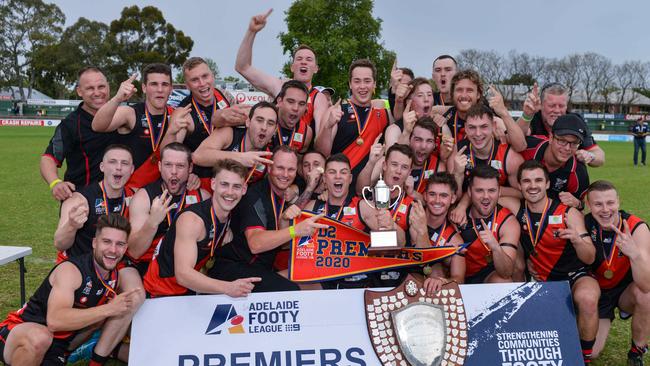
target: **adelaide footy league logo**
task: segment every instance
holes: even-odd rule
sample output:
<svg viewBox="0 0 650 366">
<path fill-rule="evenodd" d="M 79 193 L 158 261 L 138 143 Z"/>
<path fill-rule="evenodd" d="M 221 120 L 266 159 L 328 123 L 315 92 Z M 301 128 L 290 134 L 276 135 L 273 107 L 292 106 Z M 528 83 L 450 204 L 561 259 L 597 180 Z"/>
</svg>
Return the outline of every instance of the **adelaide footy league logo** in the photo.
<svg viewBox="0 0 650 366">
<path fill-rule="evenodd" d="M 216 307 L 205 333 L 207 335 L 221 334 L 223 330 L 227 330 L 231 334 L 237 334 L 246 333 L 243 326 L 244 318 L 242 315 L 238 315 L 233 305 L 231 304 L 218 304 Z"/>
</svg>

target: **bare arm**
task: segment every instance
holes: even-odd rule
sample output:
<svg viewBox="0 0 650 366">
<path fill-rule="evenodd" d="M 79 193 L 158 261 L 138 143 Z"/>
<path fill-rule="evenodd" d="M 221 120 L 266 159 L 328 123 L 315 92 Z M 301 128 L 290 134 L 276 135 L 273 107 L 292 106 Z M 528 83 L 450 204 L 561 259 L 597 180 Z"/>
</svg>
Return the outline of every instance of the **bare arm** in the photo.
<svg viewBox="0 0 650 366">
<path fill-rule="evenodd" d="M 519 242 L 520 231 L 520 227 L 514 216 L 509 216 L 499 229 L 500 235 L 499 245 L 492 248 L 494 259 L 495 271 L 501 276 L 506 278 L 511 277 L 514 271 L 514 265 L 517 254 L 517 249 L 509 246 L 503 246 L 500 244 L 507 243 L 517 246 Z"/>
<path fill-rule="evenodd" d="M 589 236 L 580 237 L 580 235 L 588 232 L 587 231 L 584 222 L 584 216 L 576 208 L 570 208 L 567 214 L 566 229 L 559 231 L 560 238 L 570 240 L 576 251 L 577 257 L 584 263 L 588 265 L 592 264 L 595 261 L 596 249 Z"/>
<path fill-rule="evenodd" d="M 219 158 L 217 155 L 232 142 L 233 136 L 233 129 L 230 127 L 223 127 L 216 130 L 205 139 L 201 143 L 197 149 L 192 154 L 192 159 L 193 163 L 202 166 L 211 166 L 215 164 Z"/>
<path fill-rule="evenodd" d="M 43 155 L 40 159 L 39 169 L 42 177 L 49 186 L 58 179 L 58 168 L 56 163 L 53 158 Z M 65 181 L 59 181 L 50 189 L 54 198 L 60 201 L 63 201 L 71 197 L 76 188 L 73 183 Z"/>
<path fill-rule="evenodd" d="M 76 266 L 70 263 L 62 263 L 51 273 L 50 280 L 52 287 L 48 300 L 47 313 L 47 324 L 48 328 L 51 332 L 72 331 L 79 330 L 91 325 L 99 322 L 111 316 L 121 314 L 122 308 L 112 301 L 107 304 L 85 309 L 81 309 L 73 308 L 74 302 L 74 292 L 81 286 L 82 282 L 81 274 Z"/>
<path fill-rule="evenodd" d="M 64 251 L 70 248 L 74 243 L 76 233 L 84 224 L 88 217 L 88 212 L 89 208 L 86 200 L 80 193 L 74 193 L 71 198 L 62 203 L 59 221 L 57 228 L 54 235 L 54 245 L 57 250 Z"/>
<path fill-rule="evenodd" d="M 283 81 L 276 77 L 270 75 L 252 66 L 252 50 L 256 34 L 265 27 L 268 16 L 272 13 L 272 8 L 265 14 L 252 17 L 237 54 L 236 60 L 235 69 L 240 74 L 255 87 L 273 97 L 279 93 Z"/>
<path fill-rule="evenodd" d="M 634 281 L 641 290 L 645 292 L 650 292 L 650 232 L 647 225 L 639 225 L 632 235 L 630 229 L 626 222 L 625 228 L 627 237 L 631 236 L 631 240 L 627 240 L 622 243 L 618 243 L 619 247 L 630 260 L 631 264 L 632 273 Z"/>
<path fill-rule="evenodd" d="M 92 124 L 92 129 L 97 132 L 108 132 L 117 131 L 124 134 L 130 132 L 133 128 L 135 124 L 135 111 L 133 108 L 126 106 L 119 106 L 120 102 L 114 99 L 111 99 L 98 110 L 93 119 Z"/>
</svg>

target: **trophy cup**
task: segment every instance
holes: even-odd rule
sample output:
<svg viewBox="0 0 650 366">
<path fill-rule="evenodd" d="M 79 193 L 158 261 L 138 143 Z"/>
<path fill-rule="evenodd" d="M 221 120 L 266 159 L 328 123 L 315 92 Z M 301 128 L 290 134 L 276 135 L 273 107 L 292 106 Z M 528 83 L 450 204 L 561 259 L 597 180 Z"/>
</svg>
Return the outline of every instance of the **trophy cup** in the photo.
<svg viewBox="0 0 650 366">
<path fill-rule="evenodd" d="M 395 207 L 399 203 L 399 199 L 391 203 L 390 195 L 396 188 L 399 192 L 400 197 L 402 193 L 402 190 L 400 186 L 396 185 L 392 187 L 387 186 L 380 173 L 380 176 L 374 188 L 367 186 L 363 187 L 362 196 L 365 201 L 370 207 L 374 207 L 376 209 L 385 209 L 389 210 Z M 390 252 L 399 251 L 401 248 L 397 241 L 397 234 L 395 230 L 383 230 L 370 231 L 370 242 L 369 252 L 373 254 L 381 254 L 381 252 Z M 373 202 L 369 201 L 366 195 L 366 191 L 373 193 Z"/>
</svg>

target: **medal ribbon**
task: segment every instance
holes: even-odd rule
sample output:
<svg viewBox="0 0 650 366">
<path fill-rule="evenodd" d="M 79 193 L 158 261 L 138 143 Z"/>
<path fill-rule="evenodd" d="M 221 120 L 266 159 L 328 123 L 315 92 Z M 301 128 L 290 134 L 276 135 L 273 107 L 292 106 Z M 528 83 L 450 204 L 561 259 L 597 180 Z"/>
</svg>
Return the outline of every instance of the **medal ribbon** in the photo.
<svg viewBox="0 0 650 366">
<path fill-rule="evenodd" d="M 344 208 L 349 204 L 349 200 L 347 198 L 340 207 L 336 216 L 334 219 L 339 221 Z M 328 210 L 329 204 L 329 200 L 325 202 L 325 205 L 324 209 L 325 215 L 329 217 L 329 208 Z"/>
<path fill-rule="evenodd" d="M 418 191 L 420 190 L 425 179 L 425 174 L 426 172 L 431 158 L 429 157 L 425 162 L 423 165 L 422 172 L 421 170 L 420 176 L 418 181 L 418 185 L 415 190 Z"/>
<path fill-rule="evenodd" d="M 481 240 L 480 241 L 480 236 L 477 230 L 476 229 L 476 222 L 474 218 L 472 218 L 472 225 L 473 223 L 472 229 L 473 229 L 475 233 L 477 238 L 488 252 L 489 253 L 491 253 L 491 249 Z M 493 212 L 492 218 L 487 224 L 491 226 L 490 231 L 494 234 L 495 234 L 496 222 L 497 209 L 495 208 Z M 483 228 L 485 230 L 489 228 Z"/>
<path fill-rule="evenodd" d="M 602 229 L 599 225 L 599 238 L 602 245 L 603 254 L 605 258 L 607 269 L 610 269 L 614 256 L 616 249 L 617 251 L 616 240 L 618 235 L 615 231 L 613 235 L 609 257 L 605 251 L 605 247 L 602 234 Z M 617 227 L 619 231 L 623 228 L 623 219 L 619 212 L 619 222 Z"/>
<path fill-rule="evenodd" d="M 214 252 L 218 244 L 220 244 L 227 231 L 229 227 L 230 221 L 230 215 L 222 231 L 217 235 L 218 223 L 219 223 L 215 213 L 214 204 L 211 209 L 211 218 L 212 226 L 214 229 L 214 235 L 210 244 L 210 258 L 214 257 Z"/>
<path fill-rule="evenodd" d="M 145 103 L 145 115 L 147 123 L 150 133 L 149 135 L 152 147 L 152 151 L 155 152 L 157 151 L 163 136 L 163 131 L 165 130 L 167 119 L 167 108 L 164 108 L 164 112 L 161 127 L 156 135 L 155 131 L 152 117 L 148 110 L 148 109 Z"/>
<path fill-rule="evenodd" d="M 109 285 L 103 278 L 97 269 L 97 264 L 93 261 L 94 269 L 97 277 L 99 278 L 100 282 L 106 290 L 106 294 L 109 299 L 114 297 L 118 295 L 117 294 L 114 288 Z M 112 279 L 116 278 L 115 274 L 115 270 L 109 272 L 108 277 Z M 117 286 L 117 282 L 116 280 L 116 284 Z"/>
<path fill-rule="evenodd" d="M 285 200 L 283 198 L 282 200 L 279 211 L 278 210 L 278 206 L 276 202 L 275 194 L 270 187 L 270 193 L 273 210 L 275 221 L 276 230 L 279 230 L 279 224 L 278 219 L 280 216 L 283 210 L 285 204 Z"/>
<path fill-rule="evenodd" d="M 291 146 L 294 140 L 295 132 L 298 125 L 296 125 L 291 132 L 290 138 L 288 143 L 287 146 Z M 277 131 L 278 140 L 280 145 L 284 145 L 281 130 L 282 128 L 278 126 Z"/>
<path fill-rule="evenodd" d="M 370 111 L 368 113 L 366 117 L 366 120 L 362 122 L 359 117 L 356 107 L 352 102 L 348 100 L 348 101 L 352 107 L 355 117 L 357 126 L 357 130 L 359 135 L 359 137 L 361 137 L 365 130 L 368 124 L 368 120 L 371 118 L 374 107 L 370 107 Z"/>
<path fill-rule="evenodd" d="M 105 213 L 108 215 L 111 211 L 109 211 L 108 199 L 106 193 L 103 182 L 102 180 L 99 184 L 101 191 L 102 191 L 103 205 L 105 209 Z M 125 199 L 125 192 L 123 188 L 122 190 L 122 197 L 120 207 L 121 205 L 120 215 L 123 216 L 126 208 Z"/>
<path fill-rule="evenodd" d="M 199 107 L 197 103 L 193 97 L 192 97 L 191 101 L 194 108 L 204 128 L 208 134 L 211 134 L 213 127 L 210 121 L 207 121 L 207 117 L 204 113 Z M 217 109 L 216 101 L 213 101 L 212 107 L 213 111 L 213 115 L 216 113 Z"/>
<path fill-rule="evenodd" d="M 528 233 L 530 239 L 533 247 L 533 253 L 535 253 L 535 248 L 542 236 L 543 231 L 547 218 L 549 211 L 551 200 L 547 198 L 544 209 L 543 209 L 539 224 L 537 228 L 533 238 L 533 233 L 534 223 L 531 217 L 531 214 L 529 209 L 527 203 L 525 203 L 525 216 L 526 222 L 529 228 Z"/>
<path fill-rule="evenodd" d="M 406 195 L 404 194 L 403 194 L 398 197 L 399 203 L 396 204 L 392 210 L 392 216 L 394 222 L 399 211 L 400 206 Z"/>
<path fill-rule="evenodd" d="M 183 193 L 175 211 L 174 210 L 173 218 L 169 210 L 166 214 L 168 225 L 171 226 L 172 222 L 179 214 L 183 208 L 185 204 L 186 195 L 188 190 L 184 189 Z"/>
<path fill-rule="evenodd" d="M 470 141 L 469 148 L 469 152 L 470 164 L 472 164 L 472 167 L 476 167 L 476 165 L 475 160 L 476 160 L 473 148 L 471 143 Z M 487 160 L 488 164 L 489 166 L 490 164 L 491 159 L 492 160 L 494 152 L 494 148 L 496 144 L 495 145 L 494 140 Z"/>
<path fill-rule="evenodd" d="M 447 222 L 448 222 L 445 218 L 445 220 L 439 231 L 436 231 L 437 235 L 438 235 L 434 243 L 433 242 L 433 247 L 437 247 L 439 242 L 440 241 L 447 226 Z"/>
</svg>

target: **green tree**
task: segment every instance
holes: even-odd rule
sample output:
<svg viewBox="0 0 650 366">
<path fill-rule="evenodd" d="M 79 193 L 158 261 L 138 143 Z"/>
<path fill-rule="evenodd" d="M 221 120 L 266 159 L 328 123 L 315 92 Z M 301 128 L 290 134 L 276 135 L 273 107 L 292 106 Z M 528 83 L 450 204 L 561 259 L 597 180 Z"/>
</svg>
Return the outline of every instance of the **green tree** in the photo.
<svg viewBox="0 0 650 366">
<path fill-rule="evenodd" d="M 292 51 L 300 45 L 305 44 L 313 48 L 316 53 L 319 71 L 315 76 L 314 84 L 334 87 L 341 96 L 347 95 L 348 85 L 348 69 L 351 62 L 356 59 L 367 58 L 374 62 L 377 68 L 377 92 L 387 87 L 390 76 L 390 72 L 395 56 L 394 52 L 385 49 L 380 36 L 382 19 L 372 17 L 373 0 L 297 0 L 286 12 L 287 32 L 279 35 L 285 54 L 291 55 Z M 290 61 L 283 66 L 285 75 L 290 76 Z"/>
<path fill-rule="evenodd" d="M 19 86 L 19 99 L 24 100 L 30 98 L 37 74 L 37 70 L 34 66 L 35 56 L 44 48 L 57 42 L 62 31 L 62 27 L 65 22 L 65 17 L 62 11 L 56 5 L 45 3 L 41 0 L 0 0 L 0 17 L 3 21 L 0 30 L 0 59 L 2 63 L 0 75 L 4 79 L 1 84 Z M 28 89 L 26 94 L 23 88 Z"/>
<path fill-rule="evenodd" d="M 112 70 L 117 61 L 117 56 L 114 50 L 114 40 L 110 34 L 108 25 L 96 21 L 92 21 L 82 17 L 64 31 L 58 43 L 41 49 L 35 59 L 35 66 L 37 70 L 36 87 L 47 94 L 61 98 L 76 98 L 74 87 L 76 83 L 78 71 L 88 65 L 96 66 L 105 71 L 107 77 L 114 84 L 121 81 L 111 75 Z"/>
<path fill-rule="evenodd" d="M 180 68 L 189 55 L 194 43 L 192 39 L 166 21 L 161 11 L 153 6 L 146 6 L 141 9 L 136 5 L 129 7 L 125 7 L 122 11 L 120 19 L 114 20 L 110 25 L 110 34 L 114 38 L 117 52 L 118 63 L 114 73 L 122 78 L 135 73 L 139 74 L 143 66 L 149 63 L 158 62 L 166 63 L 175 68 Z"/>
</svg>

